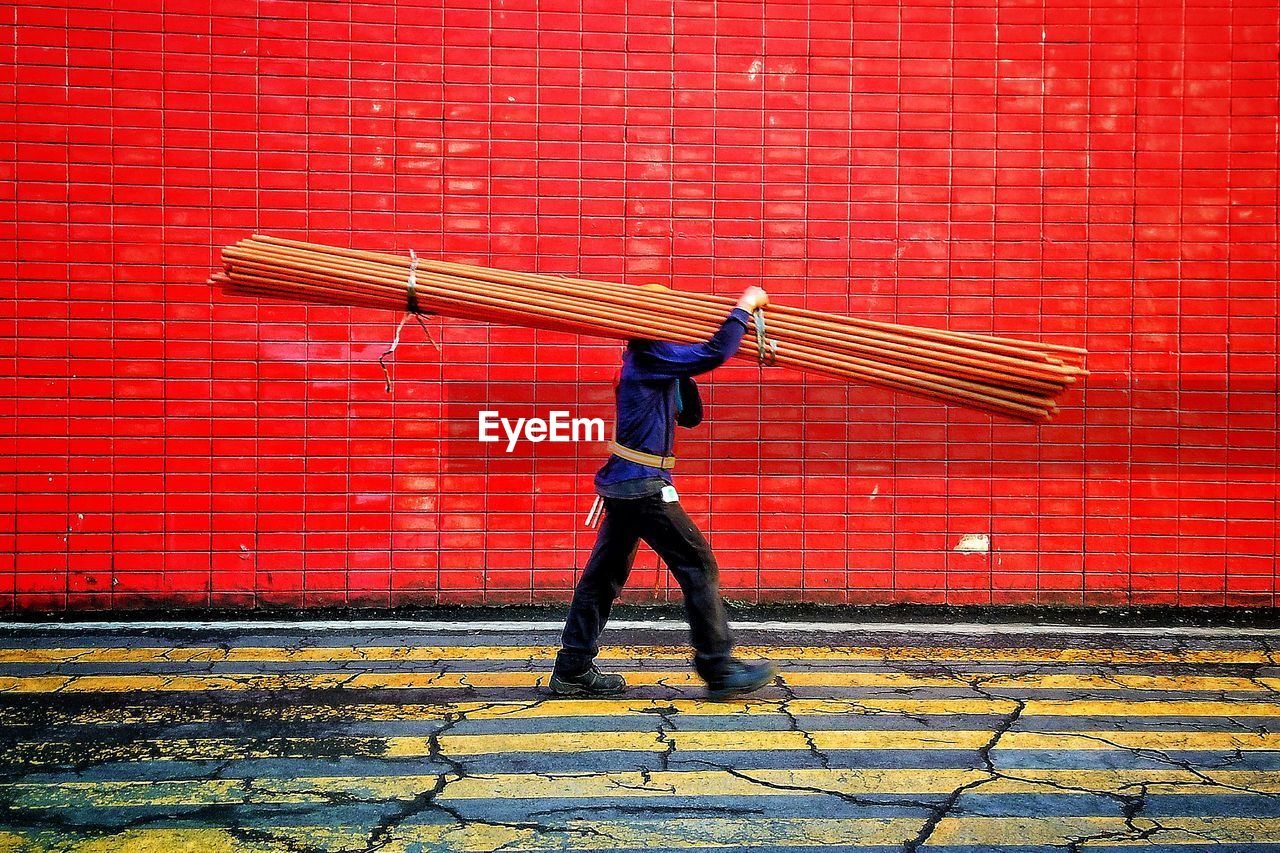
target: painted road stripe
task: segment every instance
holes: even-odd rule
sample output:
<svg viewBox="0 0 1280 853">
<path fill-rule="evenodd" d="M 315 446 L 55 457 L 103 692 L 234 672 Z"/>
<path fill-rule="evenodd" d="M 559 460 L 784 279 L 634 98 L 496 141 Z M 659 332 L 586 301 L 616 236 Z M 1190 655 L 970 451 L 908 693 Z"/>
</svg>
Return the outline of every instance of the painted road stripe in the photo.
<svg viewBox="0 0 1280 853">
<path fill-rule="evenodd" d="M 464 716 L 469 720 L 523 720 L 580 717 L 589 726 L 591 718 L 641 717 L 652 720 L 658 711 L 698 717 L 742 717 L 782 715 L 784 706 L 796 716 L 825 715 L 830 716 L 908 713 L 922 715 L 1005 715 L 1016 707 L 1014 700 L 861 698 L 857 699 L 728 700 L 715 702 L 693 699 L 590 699 L 582 698 L 529 701 L 461 702 L 422 704 L 357 703 L 341 705 L 315 704 L 259 705 L 140 705 L 72 710 L 57 707 L 34 710 L 28 706 L 0 707 L 0 725 L 17 725 L 37 719 L 42 726 L 63 725 L 188 724 L 232 720 L 287 722 L 393 722 L 438 721 L 451 716 Z M 1219 706 L 1222 714 L 1280 715 L 1280 704 L 1213 702 L 1174 702 L 1166 703 L 1133 703 L 1140 709 L 1143 704 L 1160 705 L 1154 713 L 1167 713 L 1182 705 L 1186 716 L 1204 716 L 1198 705 Z M 1126 714 L 1134 713 L 1131 703 L 1077 702 L 1054 712 L 1063 715 L 1089 714 L 1088 707 L 1121 706 Z"/>
<path fill-rule="evenodd" d="M 363 800 L 410 800 L 444 779 L 448 782 L 438 801 L 491 800 L 597 799 L 624 797 L 786 797 L 820 795 L 825 792 L 852 796 L 942 794 L 980 780 L 982 795 L 1111 792 L 1131 792 L 1141 785 L 1148 795 L 1237 795 L 1245 791 L 1262 795 L 1280 792 L 1280 774 L 1268 771 L 1208 771 L 1219 786 L 1205 784 L 1205 776 L 1182 770 L 1007 770 L 1013 778 L 993 778 L 979 769 L 805 769 L 743 769 L 730 773 L 723 771 L 615 771 L 548 777 L 536 774 L 490 774 L 461 778 L 455 775 L 355 776 L 324 776 L 281 779 L 257 777 L 250 779 L 189 779 L 158 781 L 71 781 L 2 784 L 0 791 L 15 809 L 42 809 L 152 807 L 227 805 L 239 803 L 280 804 L 330 802 L 336 793 Z"/>
<path fill-rule="evenodd" d="M 754 821 L 747 827 L 738 819 L 676 819 L 622 823 L 575 820 L 558 822 L 561 831 L 544 831 L 474 823 L 464 826 L 456 823 L 400 825 L 377 853 L 419 853 L 426 844 L 430 850 L 447 850 L 456 853 L 486 853 L 496 850 L 510 851 L 680 849 L 727 848 L 741 851 L 781 845 L 807 848 L 892 845 L 899 847 L 919 832 L 921 820 L 901 818 L 803 821 L 779 819 Z M 359 829 L 325 826 L 258 828 L 259 837 L 249 841 L 243 834 L 221 829 L 154 828 L 126 830 L 106 838 L 72 840 L 57 832 L 34 832 L 24 834 L 0 831 L 0 852 L 13 853 L 167 853 L 196 850 L 202 853 L 278 853 L 284 849 L 371 850 L 369 834 Z"/>
<path fill-rule="evenodd" d="M 544 671 L 421 672 L 226 673 L 203 675 L 133 674 L 107 675 L 47 675 L 0 677 L 0 693 L 118 693 L 122 692 L 323 689 L 363 690 L 368 689 L 519 688 L 543 688 L 550 675 Z M 970 688 L 970 681 L 980 680 L 984 689 L 1141 690 L 1192 692 L 1258 692 L 1269 694 L 1280 690 L 1280 677 L 1258 677 L 1171 675 L 1012 674 L 973 672 L 955 676 L 877 671 L 795 671 L 781 673 L 781 683 L 794 687 L 887 688 Z M 672 671 L 631 671 L 622 673 L 631 686 L 702 688 L 702 681 L 689 670 Z"/>
<path fill-rule="evenodd" d="M 986 730 L 814 730 L 808 732 L 768 730 L 654 731 L 585 731 L 497 734 L 447 734 L 438 736 L 439 751 L 450 756 L 562 754 L 593 752 L 737 752 L 869 750 L 976 750 L 990 741 L 992 733 Z M 343 755 L 389 759 L 432 757 L 433 738 L 418 736 L 335 736 L 320 738 L 196 738 L 144 739 L 119 743 L 72 741 L 20 741 L 0 749 L 0 761 L 30 764 L 65 763 L 76 760 L 222 760 Z M 1077 750 L 1240 751 L 1280 751 L 1280 733 L 1179 731 L 1096 731 L 1013 731 L 1002 736 L 997 747 L 1000 751 L 1019 750 L 1073 751 Z"/>
<path fill-rule="evenodd" d="M 818 793 L 797 788 L 817 788 L 854 795 L 873 794 L 945 793 L 988 776 L 980 770 L 785 770 L 761 769 L 734 775 L 724 771 L 654 771 L 644 774 L 635 771 L 605 772 L 549 778 L 535 774 L 486 774 L 474 777 L 443 776 L 449 782 L 438 799 L 451 801 L 505 799 L 593 799 L 605 797 L 792 796 Z M 410 776 L 321 777 L 292 779 L 255 778 L 249 782 L 233 779 L 150 782 L 123 781 L 0 784 L 0 790 L 19 809 L 41 809 L 78 807 L 199 806 L 208 804 L 242 802 L 251 797 L 254 803 L 309 803 L 338 792 L 369 800 L 411 799 L 422 791 L 434 788 L 441 774 Z"/>
<path fill-rule="evenodd" d="M 433 755 L 431 738 L 418 736 L 364 737 L 337 736 L 321 738 L 265 738 L 261 739 L 211 738 L 146 739 L 120 743 L 61 741 L 26 741 L 0 748 L 0 762 L 31 764 L 63 763 L 93 755 L 94 760 L 232 760 L 282 757 L 334 756 L 375 757 L 386 759 L 426 758 Z M 811 748 L 802 733 L 793 731 L 741 730 L 724 732 L 588 731 L 523 734 L 445 735 L 439 737 L 439 751 L 453 757 L 488 755 L 579 754 L 586 752 L 668 752 L 674 742 L 676 751 L 806 751 Z M 952 749 L 975 750 L 991 739 L 990 731 L 970 730 L 937 733 L 866 731 L 823 732 L 813 740 L 818 749 Z"/>
<path fill-rule="evenodd" d="M 1227 717 L 1268 717 L 1280 715 L 1280 695 L 1272 701 L 1262 702 L 1241 701 L 1195 700 L 1174 701 L 1154 700 L 1126 701 L 1122 700 L 1056 699 L 1028 699 L 1024 704 L 1023 717 L 1047 716 L 1084 716 L 1129 718 L 1138 717 L 1190 717 L 1194 718 Z M 938 700 L 940 704 L 947 704 L 947 700 Z"/>
<path fill-rule="evenodd" d="M 929 839 L 929 847 L 958 846 L 993 847 L 1013 845 L 1066 845 L 1076 839 L 1114 832 L 1114 837 L 1107 839 L 1108 846 L 1122 844 L 1126 838 L 1143 847 L 1155 845 L 1182 844 L 1198 845 L 1231 843 L 1267 845 L 1274 849 L 1275 839 L 1280 838 L 1280 818 L 1234 818 L 1161 816 L 1158 820 L 1140 817 L 1134 819 L 1131 827 L 1121 818 L 1104 817 L 994 818 L 971 817 L 942 819 Z M 1157 832 L 1148 839 L 1143 832 Z"/>
<path fill-rule="evenodd" d="M 491 735 L 440 735 L 440 748 L 444 753 L 468 755 L 518 752 L 527 753 L 558 751 L 666 751 L 672 743 L 677 751 L 728 751 L 906 749 L 977 749 L 987 743 L 993 735 L 988 730 L 893 731 L 871 730 L 814 730 L 810 732 L 725 730 L 654 733 L 646 732 L 577 732 Z M 1071 749 L 1272 750 L 1280 749 L 1280 733 L 1149 731 L 1094 731 L 1086 732 L 1009 732 L 998 744 L 1002 749 Z M 423 739 L 412 737 L 387 738 L 388 757 L 417 756 L 423 748 Z"/>
<path fill-rule="evenodd" d="M 921 832 L 920 818 L 886 818 L 874 819 L 774 818 L 745 821 L 733 818 L 666 818 L 619 822 L 573 819 L 554 824 L 560 828 L 543 830 L 477 823 L 411 823 L 399 825 L 378 853 L 410 853 L 425 845 L 461 853 L 480 853 L 499 849 L 510 851 L 731 848 L 739 851 L 774 846 L 847 849 L 851 846 L 900 846 Z M 1248 818 L 1161 817 L 1159 823 L 1139 816 L 1130 824 L 1118 817 L 1016 818 L 946 817 L 938 824 L 929 838 L 929 847 L 962 846 L 981 848 L 1039 845 L 1067 846 L 1074 838 L 1106 836 L 1112 846 L 1131 838 L 1138 846 L 1165 845 L 1257 844 L 1259 850 L 1274 849 L 1274 839 L 1280 838 L 1280 818 Z M 6 853 L 107 853 L 125 850 L 135 853 L 171 853 L 176 850 L 216 853 L 277 853 L 287 840 L 307 849 L 369 849 L 367 830 L 315 825 L 257 827 L 258 839 L 226 829 L 165 828 L 130 829 L 107 837 L 70 839 L 54 831 L 0 832 L 0 849 Z M 1148 840 L 1141 833 L 1159 829 L 1158 835 Z"/>
<path fill-rule="evenodd" d="M 207 662 L 489 661 L 548 662 L 554 660 L 559 647 L 545 646 L 472 645 L 468 646 L 321 646 L 301 648 L 280 646 L 210 647 L 193 646 L 25 648 L 0 648 L 0 664 L 128 664 Z M 1044 648 L 884 647 L 744 646 L 737 650 L 744 657 L 784 661 L 791 660 L 828 663 L 869 662 L 1053 663 L 1073 665 L 1146 664 L 1233 665 L 1275 665 L 1280 663 L 1272 654 L 1259 650 L 1193 649 L 1178 651 L 1154 649 Z M 669 646 L 622 646 L 604 648 L 597 659 L 611 661 L 659 660 L 666 661 L 689 660 L 690 651 Z"/>
<path fill-rule="evenodd" d="M 871 698 L 855 699 L 732 700 L 720 702 L 685 699 L 628 699 L 622 700 L 550 699 L 534 702 L 465 702 L 430 704 L 264 705 L 133 705 L 121 707 L 80 709 L 14 707 L 0 708 L 0 725 L 16 726 L 38 721 L 41 726 L 83 725 L 192 724 L 227 721 L 316 722 L 403 722 L 436 721 L 460 715 L 472 720 L 524 720 L 562 718 L 640 717 L 651 719 L 657 711 L 700 717 L 743 717 L 781 715 L 783 706 L 797 717 L 896 714 L 923 716 L 1005 715 L 1016 706 L 1014 700 Z M 1222 718 L 1264 718 L 1280 716 L 1280 702 L 1240 702 L 1209 700 L 1032 700 L 1027 700 L 1021 717 Z"/>
</svg>

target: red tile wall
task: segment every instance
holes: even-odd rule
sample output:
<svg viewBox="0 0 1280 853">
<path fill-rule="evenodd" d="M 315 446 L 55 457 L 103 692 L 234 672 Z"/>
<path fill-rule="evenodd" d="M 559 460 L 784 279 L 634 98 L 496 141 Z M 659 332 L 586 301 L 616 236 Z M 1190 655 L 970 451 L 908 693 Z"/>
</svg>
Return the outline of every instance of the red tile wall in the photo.
<svg viewBox="0 0 1280 853">
<path fill-rule="evenodd" d="M 735 362 L 707 383 L 711 423 L 681 440 L 680 489 L 719 554 L 726 594 L 740 601 L 1275 605 L 1277 589 L 1277 408 L 1278 12 L 1276 0 L 725 2 L 462 0 L 355 2 L 228 0 L 129 0 L 101 3 L 28 0 L 2 7 L 0 424 L 5 438 L 0 541 L 0 607 L 28 609 L 561 601 L 567 596 L 593 536 L 582 526 L 597 449 L 487 456 L 467 419 L 483 401 L 520 416 L 564 404 L 580 415 L 606 411 L 616 343 L 432 319 L 438 353 L 409 325 L 388 395 L 377 363 L 399 318 L 382 313 L 229 299 L 205 285 L 220 246 L 256 231 L 504 266 L 726 293 L 762 281 L 779 301 L 874 317 L 1088 345 L 1092 374 L 1052 425 L 1026 426 L 892 394 Z M 641 555 L 627 595 L 638 602 L 679 597 L 652 555 Z M 966 533 L 990 536 L 989 553 L 955 551 Z"/>
</svg>

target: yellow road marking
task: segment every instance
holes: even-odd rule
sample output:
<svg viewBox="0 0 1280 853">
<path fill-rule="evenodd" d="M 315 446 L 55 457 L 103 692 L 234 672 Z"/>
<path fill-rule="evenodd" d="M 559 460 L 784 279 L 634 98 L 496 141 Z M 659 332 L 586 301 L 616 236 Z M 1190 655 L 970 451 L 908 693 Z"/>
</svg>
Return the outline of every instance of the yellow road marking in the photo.
<svg viewBox="0 0 1280 853">
<path fill-rule="evenodd" d="M 234 673 L 199 675 L 134 674 L 0 677 L 0 693 L 51 693 L 235 690 L 272 689 L 430 689 L 469 687 L 542 688 L 549 677 L 546 672 L 423 672 Z M 1161 691 L 1262 692 L 1280 691 L 1280 677 L 1250 678 L 1224 676 L 1029 674 L 969 673 L 967 677 L 867 671 L 791 671 L 781 674 L 785 685 L 809 687 L 890 688 L 969 688 L 969 679 L 980 679 L 984 688 L 1021 689 L 1104 690 L 1140 689 Z M 632 671 L 623 673 L 631 686 L 668 686 L 678 688 L 701 688 L 702 682 L 689 670 L 672 671 Z"/>
<path fill-rule="evenodd" d="M 1237 788 L 1259 793 L 1280 793 L 1280 773 L 1273 771 L 1244 771 L 1205 769 L 1199 773 L 1183 770 L 1073 768 L 1069 769 L 1015 768 L 1001 768 L 1009 778 L 1001 777 L 983 785 L 982 792 L 992 794 L 1045 793 L 1045 785 L 1053 786 L 1056 792 L 1063 786 L 1097 792 L 1131 792 L 1142 784 L 1149 794 L 1170 794 L 1202 796 L 1217 794 L 1240 794 Z M 1216 787 L 1204 784 L 1206 776 L 1225 787 Z M 915 770 L 903 772 L 920 773 Z"/>
<path fill-rule="evenodd" d="M 820 750 L 976 750 L 992 737 L 988 730 L 887 731 L 886 730 L 811 730 L 808 740 L 801 732 L 757 730 L 693 731 L 661 733 L 654 731 L 579 731 L 506 734 L 447 734 L 439 737 L 440 751 L 451 756 L 518 754 L 576 754 L 584 752 L 666 752 L 673 743 L 677 751 L 806 751 L 812 746 Z M 422 758 L 431 755 L 431 739 L 422 736 L 360 737 L 334 738 L 273 738 L 248 741 L 231 738 L 150 739 L 111 744 L 76 741 L 21 741 L 0 750 L 1 760 L 29 764 L 64 763 L 69 755 L 92 756 L 99 760 L 184 760 L 310 757 L 331 752 L 336 739 L 348 755 L 390 758 Z M 1124 749 L 1232 751 L 1274 751 L 1280 749 L 1280 733 L 1177 731 L 1010 732 L 999 741 L 998 750 L 1099 750 Z"/>
<path fill-rule="evenodd" d="M 1280 820 L 1268 818 L 1184 817 L 1160 815 L 1159 821 L 1138 817 L 1132 822 L 1136 831 L 1131 831 L 1120 818 L 1102 817 L 1050 817 L 944 818 L 929 839 L 930 846 L 963 845 L 986 846 L 1021 845 L 1065 845 L 1072 839 L 1107 833 L 1116 833 L 1107 846 L 1125 843 L 1126 838 L 1139 846 L 1184 844 L 1190 845 L 1249 844 L 1280 839 Z M 1138 837 L 1143 830 L 1159 831 L 1148 840 Z"/>
<path fill-rule="evenodd" d="M 469 661 L 508 660 L 547 662 L 553 660 L 558 648 L 553 646 L 472 645 L 468 646 L 325 646 L 301 648 L 249 646 L 229 648 L 207 647 L 160 647 L 0 648 L 0 664 L 89 664 L 114 663 L 235 662 Z M 1140 664 L 1251 665 L 1280 663 L 1262 650 L 1193 649 L 1178 651 L 1157 649 L 920 647 L 812 646 L 743 646 L 738 649 L 744 657 L 836 663 L 847 662 L 972 662 L 979 663 Z M 621 646 L 604 648 L 598 658 L 607 661 L 661 660 L 665 661 L 688 660 L 691 652 L 669 646 Z"/>
<path fill-rule="evenodd" d="M 990 776 L 978 769 L 745 769 L 733 774 L 723 771 L 616 771 L 547 777 L 534 774 L 487 774 L 462 778 L 450 775 L 438 801 L 537 799 L 595 799 L 607 797 L 801 796 L 823 791 L 856 796 L 944 793 Z M 16 783 L 0 785 L 0 789 L 16 808 L 147 807 L 222 805 L 249 802 L 256 804 L 298 804 L 327 800 L 334 792 L 369 800 L 410 799 L 438 784 L 439 775 L 327 777 L 323 776 L 282 779 L 256 778 L 250 783 L 235 779 L 201 780 Z M 997 778 L 982 784 L 983 794 L 1060 793 L 1060 786 L 1099 792 L 1126 791 L 1143 784 L 1148 793 L 1199 796 L 1240 793 L 1231 788 L 1205 785 L 1203 778 L 1183 770 L 1057 770 L 1029 769 L 1008 771 L 1015 779 Z M 1263 793 L 1280 792 L 1280 774 L 1267 771 L 1210 771 L 1211 777 L 1223 785 Z"/>
<path fill-rule="evenodd" d="M 1112 749 L 1118 747 L 1131 749 L 1228 751 L 1238 749 L 1249 751 L 1280 751 L 1280 733 L 1180 731 L 1071 731 L 1046 732 L 1014 731 L 1008 733 L 1000 740 L 998 748 L 1003 750 Z"/>
<path fill-rule="evenodd" d="M 1022 716 L 1061 716 L 1136 717 L 1157 716 L 1180 717 L 1266 717 L 1280 715 L 1280 695 L 1275 701 L 1267 702 L 1196 700 L 1171 701 L 1163 700 L 1146 700 L 1126 701 L 1122 700 L 1030 699 L 1026 701 Z"/>
<path fill-rule="evenodd" d="M 780 714 L 781 701 L 737 700 L 714 702 L 691 699 L 546 699 L 540 702 L 528 701 L 390 704 L 380 703 L 336 705 L 297 704 L 239 707 L 236 714 L 250 720 L 268 716 L 272 721 L 297 722 L 341 721 L 368 722 L 436 720 L 460 714 L 474 720 L 493 719 L 525 720 L 563 717 L 582 718 L 652 715 L 656 710 L 671 710 L 682 716 L 751 716 Z M 1280 717 L 1280 702 L 1237 702 L 1214 700 L 1143 700 L 1033 699 L 1026 701 L 1022 717 L 1193 717 Z M 867 697 L 855 699 L 792 699 L 786 703 L 788 711 L 799 716 L 905 714 L 924 716 L 1004 715 L 1014 708 L 1015 701 L 962 698 L 928 699 Z M 153 723 L 177 724 L 211 722 L 226 718 L 216 708 L 204 705 L 134 705 L 103 709 L 51 709 L 40 713 L 39 720 L 46 725 L 112 725 Z M 17 725 L 32 718 L 32 711 L 19 707 L 0 708 L 0 725 Z"/>
<path fill-rule="evenodd" d="M 808 750 L 810 738 L 818 750 L 893 749 L 935 749 L 964 750 L 977 749 L 989 741 L 991 733 L 985 730 L 888 731 L 882 730 L 810 730 L 808 739 L 800 732 L 731 730 L 671 732 L 661 736 L 651 732 L 606 731 L 486 735 L 444 735 L 439 738 L 442 751 L 451 754 L 465 754 L 606 751 L 666 751 L 672 741 L 677 751 L 753 751 Z M 1086 731 L 1082 732 L 1010 732 L 1001 739 L 997 748 L 1038 750 L 1140 748 L 1168 750 L 1280 750 L 1280 733 L 1173 731 Z M 420 754 L 426 739 L 414 737 L 387 737 L 387 756 L 415 756 Z"/>
<path fill-rule="evenodd" d="M 920 820 L 900 819 L 844 820 L 759 819 L 748 822 L 732 819 L 674 819 L 613 823 L 591 820 L 557 821 L 567 830 L 558 832 L 480 824 L 416 824 L 399 827 L 390 843 L 379 848 L 379 853 L 416 853 L 422 846 L 459 853 L 488 853 L 492 851 L 609 850 L 638 847 L 702 849 L 726 846 L 741 850 L 768 844 L 815 847 L 857 844 L 898 846 L 918 833 Z M 8 846 L 0 839 L 0 851 L 11 853 L 120 853 L 169 853 L 176 851 L 210 853 L 278 853 L 285 838 L 323 849 L 362 850 L 367 846 L 367 834 L 360 829 L 313 826 L 305 827 L 262 827 L 270 840 L 242 841 L 219 829 L 136 829 L 107 838 L 64 844 L 57 833 L 34 834 L 31 846 Z M 20 844 L 23 837 L 15 833 L 11 837 Z"/>
<path fill-rule="evenodd" d="M 666 752 L 673 741 L 677 750 L 723 750 L 728 751 L 809 750 L 808 743 L 800 732 L 747 730 L 716 732 L 674 732 L 661 736 L 655 731 L 599 731 L 466 735 L 444 735 L 439 738 L 440 751 L 451 756 L 514 754 L 575 754 L 589 751 Z M 103 760 L 166 760 L 249 759 L 287 756 L 310 757 L 331 752 L 336 738 L 271 738 L 250 741 L 232 738 L 146 739 L 117 744 L 67 741 L 25 741 L 0 749 L 0 760 L 33 763 L 64 760 L 67 755 L 92 755 Z M 982 730 L 934 732 L 859 731 L 813 732 L 814 742 L 820 749 L 977 749 L 990 738 L 990 733 Z M 431 738 L 420 736 L 340 737 L 345 755 L 391 758 L 423 758 L 431 755 Z"/>
<path fill-rule="evenodd" d="M 770 845 L 803 847 L 898 846 L 917 835 L 922 821 L 909 818 L 857 819 L 805 818 L 767 818 L 750 820 L 699 817 L 621 822 L 565 820 L 562 832 L 477 824 L 415 824 L 400 826 L 380 853 L 410 853 L 424 845 L 465 853 L 492 851 L 606 850 L 635 847 L 696 849 L 718 847 L 745 849 Z M 117 853 L 170 853 L 187 850 L 202 853 L 276 853 L 286 839 L 330 849 L 360 848 L 367 838 L 366 828 L 303 826 L 295 827 L 260 827 L 265 837 L 260 840 L 237 838 L 224 829 L 163 828 L 132 829 L 112 836 L 71 840 L 54 831 L 0 832 L 0 851 L 11 853 Z M 1121 816 L 1016 818 L 954 817 L 941 820 L 930 839 L 930 844 L 998 848 L 1006 846 L 1066 845 L 1071 839 L 1115 832 L 1114 844 L 1136 836 Z M 1206 845 L 1230 843 L 1247 844 L 1280 838 L 1280 820 L 1267 818 L 1161 817 L 1158 834 L 1149 842 L 1139 839 L 1135 843 Z M 1158 828 L 1154 822 L 1140 817 L 1133 821 L 1138 830 Z"/>
<path fill-rule="evenodd" d="M 1031 674 L 967 673 L 965 678 L 892 673 L 820 672 L 802 670 L 783 674 L 786 683 L 793 686 L 894 686 L 946 687 L 965 686 L 968 678 L 980 678 L 983 688 L 1020 687 L 1034 689 L 1087 689 L 1100 690 L 1133 689 L 1193 691 L 1233 691 L 1266 692 L 1280 687 L 1280 678 L 1260 678 L 1256 680 L 1240 677 L 1179 675 L 1175 676 L 1124 674 L 1111 675 L 1065 674 Z"/>
<path fill-rule="evenodd" d="M 473 720 L 492 719 L 519 720 L 566 717 L 577 718 L 640 716 L 650 719 L 657 710 L 695 716 L 755 716 L 780 714 L 782 701 L 749 700 L 709 701 L 694 699 L 591 699 L 582 698 L 516 701 L 389 704 L 379 703 L 335 705 L 297 704 L 237 707 L 236 718 L 250 713 L 280 722 L 364 721 L 368 722 L 438 720 L 456 714 Z M 799 715 L 869 715 L 900 712 L 924 715 L 988 715 L 1009 713 L 1017 704 L 1012 700 L 956 699 L 889 699 L 871 697 L 855 699 L 793 699 L 786 703 L 789 711 Z M 201 723 L 224 719 L 215 705 L 130 705 L 116 708 L 56 709 L 41 710 L 39 720 L 50 725 L 110 725 L 151 723 Z M 31 717 L 31 710 L 15 706 L 0 709 L 0 724 L 16 725 Z M 1280 705 L 1221 703 L 1231 708 L 1255 706 L 1269 714 L 1280 714 Z M 1059 712 L 1068 716 L 1087 712 L 1064 708 Z"/>
<path fill-rule="evenodd" d="M 444 735 L 439 738 L 442 751 L 448 754 L 487 754 L 493 752 L 512 753 L 607 751 L 646 751 L 665 752 L 673 742 L 677 751 L 804 751 L 810 748 L 805 735 L 796 731 L 728 730 L 671 732 L 660 735 L 653 732 L 602 731 L 490 735 Z M 817 730 L 810 733 L 813 744 L 819 750 L 854 749 L 977 749 L 990 739 L 990 733 L 982 730 L 937 732 L 860 730 Z M 417 755 L 419 749 L 418 738 L 388 738 L 388 756 Z"/>
<path fill-rule="evenodd" d="M 14 797 L 16 807 L 61 808 L 85 804 L 95 807 L 162 806 L 195 806 L 252 800 L 256 803 L 311 803 L 337 791 L 368 799 L 411 799 L 422 791 L 434 788 L 439 775 L 395 777 L 326 777 L 291 779 L 254 779 L 251 786 L 238 780 L 191 780 L 160 782 L 61 782 L 50 785 L 26 783 L 0 786 L 0 790 Z M 531 774 L 496 774 L 462 778 L 451 775 L 439 801 L 535 799 L 593 799 L 601 797 L 796 796 L 814 792 L 769 787 L 723 771 L 653 771 L 646 778 L 637 771 L 545 777 Z M 763 783 L 799 787 L 816 787 L 851 794 L 943 793 L 987 776 L 980 770 L 903 771 L 861 770 L 749 770 L 742 773 Z"/>
</svg>

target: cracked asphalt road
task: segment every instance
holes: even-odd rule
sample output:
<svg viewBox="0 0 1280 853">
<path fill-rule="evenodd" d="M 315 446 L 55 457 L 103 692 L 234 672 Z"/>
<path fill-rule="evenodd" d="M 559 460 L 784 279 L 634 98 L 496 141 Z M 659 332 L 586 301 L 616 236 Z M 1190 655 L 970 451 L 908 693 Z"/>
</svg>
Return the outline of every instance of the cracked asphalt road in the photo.
<svg viewBox="0 0 1280 853">
<path fill-rule="evenodd" d="M 1262 631 L 1221 638 L 1098 634 L 896 635 L 882 631 L 815 634 L 739 631 L 743 656 L 775 658 L 782 671 L 776 684 L 744 700 L 707 702 L 675 632 L 609 631 L 601 667 L 626 673 L 632 689 L 614 700 L 559 699 L 543 691 L 557 636 L 543 628 L 485 633 L 461 623 L 451 631 L 365 629 L 355 622 L 342 630 L 197 628 L 77 630 L 10 627 L 0 631 L 0 851 L 83 853 L 175 851 L 320 853 L 543 850 L 944 851 L 1280 851 L 1280 661 Z"/>
</svg>

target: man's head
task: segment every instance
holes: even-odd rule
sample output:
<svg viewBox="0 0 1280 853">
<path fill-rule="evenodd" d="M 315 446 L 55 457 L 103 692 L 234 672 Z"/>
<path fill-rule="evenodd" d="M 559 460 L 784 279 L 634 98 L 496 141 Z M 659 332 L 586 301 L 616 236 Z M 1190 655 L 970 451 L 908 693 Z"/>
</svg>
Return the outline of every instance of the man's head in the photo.
<svg viewBox="0 0 1280 853">
<path fill-rule="evenodd" d="M 643 351 L 654 342 L 644 339 L 632 339 L 627 342 L 627 347 L 632 351 Z M 666 285 L 655 283 L 642 284 L 639 289 L 655 292 L 664 292 L 670 289 Z"/>
</svg>

